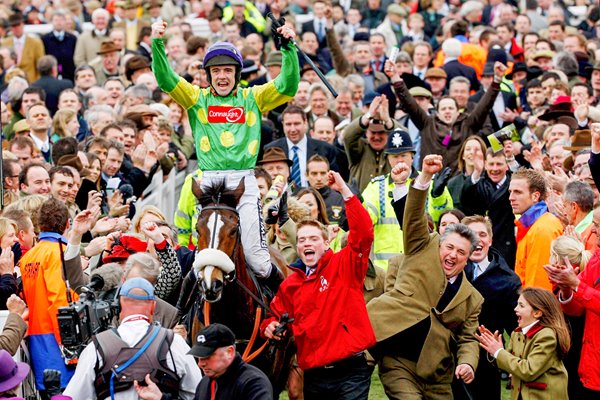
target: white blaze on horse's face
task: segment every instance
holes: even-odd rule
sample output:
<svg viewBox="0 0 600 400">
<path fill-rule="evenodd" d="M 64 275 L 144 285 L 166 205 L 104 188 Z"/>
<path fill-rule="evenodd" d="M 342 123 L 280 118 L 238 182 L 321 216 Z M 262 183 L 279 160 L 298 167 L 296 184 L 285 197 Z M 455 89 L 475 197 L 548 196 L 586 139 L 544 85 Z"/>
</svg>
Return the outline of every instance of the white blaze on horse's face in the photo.
<svg viewBox="0 0 600 400">
<path fill-rule="evenodd" d="M 213 211 L 209 218 L 207 222 L 207 226 L 209 233 L 209 248 L 219 249 L 219 235 L 220 231 L 224 225 L 224 223 L 220 214 Z"/>
</svg>

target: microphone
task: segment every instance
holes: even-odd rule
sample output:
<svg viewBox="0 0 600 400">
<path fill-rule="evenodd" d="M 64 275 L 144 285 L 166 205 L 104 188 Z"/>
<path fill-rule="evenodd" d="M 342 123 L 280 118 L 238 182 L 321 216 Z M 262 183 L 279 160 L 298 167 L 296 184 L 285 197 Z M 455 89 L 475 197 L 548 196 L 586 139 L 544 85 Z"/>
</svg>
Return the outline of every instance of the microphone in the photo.
<svg viewBox="0 0 600 400">
<path fill-rule="evenodd" d="M 102 266 L 96 269 L 91 276 L 91 281 L 95 278 L 100 278 L 103 282 L 103 287 L 104 291 L 108 291 L 119 286 L 121 282 L 124 272 L 121 266 L 115 263 L 110 263 Z"/>
<path fill-rule="evenodd" d="M 122 196 L 123 201 L 124 205 L 128 199 L 132 197 L 133 197 L 134 193 L 132 185 L 128 184 L 121 185 L 118 189 Z"/>
<path fill-rule="evenodd" d="M 90 290 L 96 291 L 100 290 L 104 287 L 105 283 L 105 282 L 104 278 L 100 275 L 96 274 L 91 276 L 90 283 L 87 285 Z"/>
</svg>

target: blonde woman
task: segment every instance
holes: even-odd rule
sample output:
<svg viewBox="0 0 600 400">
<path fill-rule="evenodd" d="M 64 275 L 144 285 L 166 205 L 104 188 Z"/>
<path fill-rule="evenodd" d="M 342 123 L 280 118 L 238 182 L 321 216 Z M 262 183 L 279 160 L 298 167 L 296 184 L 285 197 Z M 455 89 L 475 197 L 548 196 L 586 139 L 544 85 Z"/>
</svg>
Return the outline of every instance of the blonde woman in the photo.
<svg viewBox="0 0 600 400">
<path fill-rule="evenodd" d="M 52 129 L 51 141 L 54 142 L 62 138 L 69 137 L 76 137 L 79 130 L 80 125 L 77 118 L 77 114 L 74 110 L 68 109 L 62 109 L 57 111 L 53 118 Z"/>
<path fill-rule="evenodd" d="M 569 398 L 574 399 L 584 398 L 580 394 L 585 391 L 579 378 L 578 370 L 582 347 L 584 324 L 584 317 L 565 315 L 566 320 L 571 328 L 571 349 L 563 361 L 568 373 L 568 386 Z M 574 268 L 579 268 L 580 273 L 586 268 L 587 264 L 593 254 L 586 250 L 583 243 L 573 236 L 563 235 L 554 240 L 551 244 L 551 250 L 550 263 L 554 266 L 566 267 L 566 258 Z"/>
<path fill-rule="evenodd" d="M 152 205 L 144 205 L 136 214 L 133 220 L 133 229 L 135 233 L 142 233 L 141 228 L 145 223 L 150 222 L 155 222 L 159 221 L 166 222 L 166 216 L 156 207 Z"/>
</svg>

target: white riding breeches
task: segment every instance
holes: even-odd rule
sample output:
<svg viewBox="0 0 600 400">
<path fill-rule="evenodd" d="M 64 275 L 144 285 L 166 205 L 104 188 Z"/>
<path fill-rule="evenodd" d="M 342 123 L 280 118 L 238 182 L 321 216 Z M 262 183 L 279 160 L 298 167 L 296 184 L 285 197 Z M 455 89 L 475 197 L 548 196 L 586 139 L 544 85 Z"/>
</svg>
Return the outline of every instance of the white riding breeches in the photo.
<svg viewBox="0 0 600 400">
<path fill-rule="evenodd" d="M 236 189 L 241 180 L 244 179 L 245 190 L 237 206 L 237 210 L 240 218 L 241 241 L 244 251 L 246 261 L 258 277 L 265 278 L 269 276 L 271 269 L 271 262 L 266 239 L 264 223 L 263 222 L 259 191 L 254 173 L 254 170 L 227 170 L 225 171 L 204 171 L 202 178 L 201 187 L 203 191 L 217 181 L 225 180 L 226 189 Z"/>
</svg>

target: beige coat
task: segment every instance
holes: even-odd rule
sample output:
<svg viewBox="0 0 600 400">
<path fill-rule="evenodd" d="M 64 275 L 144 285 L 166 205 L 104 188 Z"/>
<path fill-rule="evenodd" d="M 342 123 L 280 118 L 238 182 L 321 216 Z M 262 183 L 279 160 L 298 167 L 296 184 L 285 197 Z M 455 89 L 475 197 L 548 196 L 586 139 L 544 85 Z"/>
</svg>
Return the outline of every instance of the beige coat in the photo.
<svg viewBox="0 0 600 400">
<path fill-rule="evenodd" d="M 429 317 L 431 321 L 431 327 L 416 366 L 416 374 L 423 379 L 440 383 L 451 383 L 453 378 L 454 364 L 451 342 L 456 342 L 457 348 L 456 356 L 458 364 L 468 364 L 476 371 L 479 358 L 479 344 L 474 336 L 483 299 L 463 275 L 461 285 L 457 293 L 443 311 L 435 308 L 443 294 L 448 282 L 441 266 L 439 256 L 439 237 L 437 233 L 429 234 L 425 214 L 425 207 L 427 192 L 410 187 L 405 210 L 403 231 L 405 255 L 392 290 L 371 301 L 366 307 L 378 342 L 385 340 Z"/>
<path fill-rule="evenodd" d="M 550 328 L 541 328 L 536 325 L 525 335 L 519 331 L 513 332 L 507 349 L 499 352 L 497 360 L 498 367 L 512 374 L 512 388 L 511 398 L 515 400 L 521 399 L 526 400 L 564 400 L 568 399 L 567 385 L 568 381 L 567 372 L 562 361 L 558 359 L 556 333 Z"/>
<path fill-rule="evenodd" d="M 30 84 L 36 81 L 41 77 L 37 69 L 37 63 L 45 54 L 45 49 L 42 41 L 36 36 L 26 35 L 21 60 L 17 67 L 23 70 L 26 74 L 27 79 Z M 13 48 L 14 44 L 13 37 L 8 37 L 1 41 L 3 47 Z"/>
</svg>

